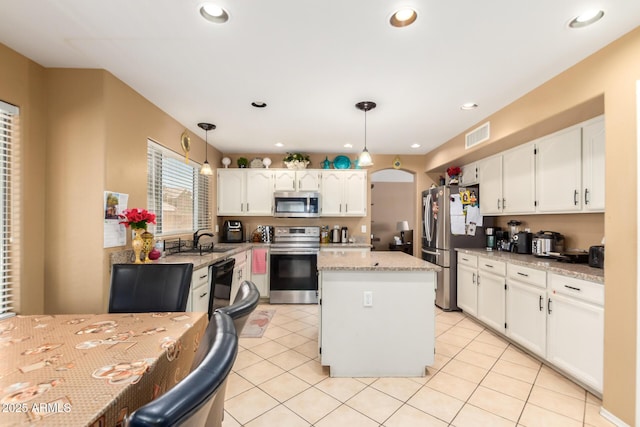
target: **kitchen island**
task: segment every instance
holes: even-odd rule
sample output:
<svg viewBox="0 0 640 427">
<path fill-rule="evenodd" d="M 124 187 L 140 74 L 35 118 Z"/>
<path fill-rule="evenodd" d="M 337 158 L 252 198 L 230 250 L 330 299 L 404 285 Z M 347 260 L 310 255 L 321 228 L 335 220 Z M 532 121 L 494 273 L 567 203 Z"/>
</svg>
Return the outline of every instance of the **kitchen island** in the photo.
<svg viewBox="0 0 640 427">
<path fill-rule="evenodd" d="M 320 316 L 319 344 L 322 365 L 329 366 L 331 377 L 420 377 L 425 375 L 425 368 L 434 362 L 434 308 L 436 273 L 440 267 L 402 252 L 375 252 L 321 252 L 318 257 Z"/>
</svg>

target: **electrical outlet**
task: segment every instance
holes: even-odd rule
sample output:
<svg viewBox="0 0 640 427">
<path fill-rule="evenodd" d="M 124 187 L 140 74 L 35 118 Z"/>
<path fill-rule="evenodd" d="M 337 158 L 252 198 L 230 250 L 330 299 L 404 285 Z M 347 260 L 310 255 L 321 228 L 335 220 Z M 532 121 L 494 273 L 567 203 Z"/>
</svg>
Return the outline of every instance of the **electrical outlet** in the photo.
<svg viewBox="0 0 640 427">
<path fill-rule="evenodd" d="M 218 233 L 219 233 L 219 226 L 217 223 L 215 226 L 215 231 L 213 232 Z"/>
<path fill-rule="evenodd" d="M 363 306 L 366 307 L 372 307 L 373 305 L 373 295 L 372 291 L 364 291 L 363 294 Z"/>
<path fill-rule="evenodd" d="M 361 225 L 361 233 L 366 233 L 366 227 L 367 229 L 366 225 Z"/>
</svg>

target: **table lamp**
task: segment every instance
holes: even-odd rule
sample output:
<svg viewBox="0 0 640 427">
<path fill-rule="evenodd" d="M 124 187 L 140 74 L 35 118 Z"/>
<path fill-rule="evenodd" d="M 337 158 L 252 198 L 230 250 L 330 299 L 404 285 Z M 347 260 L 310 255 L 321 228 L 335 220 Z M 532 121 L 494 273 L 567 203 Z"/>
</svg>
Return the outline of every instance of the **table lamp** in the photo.
<svg viewBox="0 0 640 427">
<path fill-rule="evenodd" d="M 396 231 L 400 231 L 401 237 L 401 241 L 403 244 L 405 243 L 404 232 L 410 230 L 409 226 L 408 221 L 399 221 L 397 222 Z"/>
</svg>

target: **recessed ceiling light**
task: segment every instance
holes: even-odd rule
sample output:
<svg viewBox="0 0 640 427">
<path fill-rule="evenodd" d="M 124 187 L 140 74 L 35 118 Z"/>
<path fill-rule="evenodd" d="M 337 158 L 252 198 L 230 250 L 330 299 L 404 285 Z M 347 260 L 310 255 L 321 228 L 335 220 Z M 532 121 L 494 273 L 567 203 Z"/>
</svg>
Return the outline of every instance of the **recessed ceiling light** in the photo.
<svg viewBox="0 0 640 427">
<path fill-rule="evenodd" d="M 274 144 L 276 145 L 275 146 L 279 147 L 283 147 L 284 145 L 283 143 L 279 142 L 278 142 Z"/>
<path fill-rule="evenodd" d="M 264 102 L 260 101 L 256 101 L 251 103 L 252 106 L 258 108 L 264 108 L 268 105 Z"/>
<path fill-rule="evenodd" d="M 469 103 L 462 104 L 460 108 L 463 110 L 472 110 L 478 107 L 478 104 L 471 102 L 467 102 Z"/>
<path fill-rule="evenodd" d="M 410 146 L 410 147 L 416 149 L 414 148 L 419 148 L 421 145 L 417 143 L 415 143 Z"/>
<path fill-rule="evenodd" d="M 350 143 L 347 143 L 342 147 L 347 148 L 351 148 L 354 146 Z"/>
<path fill-rule="evenodd" d="M 604 15 L 604 11 L 600 10 L 591 10 L 580 15 L 571 20 L 568 24 L 570 28 L 580 28 L 585 27 L 594 23 L 600 20 Z"/>
<path fill-rule="evenodd" d="M 417 13 L 414 9 L 408 8 L 402 8 L 394 13 L 390 18 L 390 24 L 395 27 L 403 27 L 408 26 L 415 22 L 417 18 Z"/>
<path fill-rule="evenodd" d="M 228 21 L 229 17 L 227 11 L 220 7 L 214 4 L 210 3 L 205 3 L 200 6 L 200 13 L 202 17 L 211 22 L 216 23 L 224 23 Z"/>
</svg>

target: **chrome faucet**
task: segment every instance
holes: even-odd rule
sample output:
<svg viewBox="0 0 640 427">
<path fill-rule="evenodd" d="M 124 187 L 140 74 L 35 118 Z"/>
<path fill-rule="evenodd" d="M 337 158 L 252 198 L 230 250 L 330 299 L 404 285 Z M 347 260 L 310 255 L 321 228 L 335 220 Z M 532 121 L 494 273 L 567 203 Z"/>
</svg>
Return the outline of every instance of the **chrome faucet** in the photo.
<svg viewBox="0 0 640 427">
<path fill-rule="evenodd" d="M 198 248 L 200 237 L 205 236 L 214 237 L 214 234 L 212 232 L 197 234 L 201 231 L 206 230 L 206 228 L 201 228 L 203 229 L 198 229 L 193 235 L 193 248 L 196 249 Z"/>
</svg>

